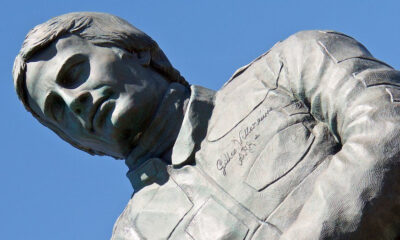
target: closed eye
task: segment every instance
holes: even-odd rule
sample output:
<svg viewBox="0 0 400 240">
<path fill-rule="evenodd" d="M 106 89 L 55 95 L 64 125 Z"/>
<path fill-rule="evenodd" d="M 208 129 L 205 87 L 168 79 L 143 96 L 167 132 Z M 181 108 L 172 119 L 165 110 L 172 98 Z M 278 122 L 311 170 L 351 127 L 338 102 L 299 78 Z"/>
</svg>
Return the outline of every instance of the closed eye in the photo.
<svg viewBox="0 0 400 240">
<path fill-rule="evenodd" d="M 88 57 L 82 54 L 75 54 L 70 57 L 65 61 L 57 75 L 56 82 L 60 87 L 71 89 L 79 87 L 83 83 L 88 79 L 90 72 L 90 66 Z"/>
<path fill-rule="evenodd" d="M 46 98 L 44 106 L 44 115 L 48 118 L 60 124 L 64 117 L 65 109 L 66 106 L 64 101 L 61 96 L 53 92 L 51 92 Z"/>
</svg>

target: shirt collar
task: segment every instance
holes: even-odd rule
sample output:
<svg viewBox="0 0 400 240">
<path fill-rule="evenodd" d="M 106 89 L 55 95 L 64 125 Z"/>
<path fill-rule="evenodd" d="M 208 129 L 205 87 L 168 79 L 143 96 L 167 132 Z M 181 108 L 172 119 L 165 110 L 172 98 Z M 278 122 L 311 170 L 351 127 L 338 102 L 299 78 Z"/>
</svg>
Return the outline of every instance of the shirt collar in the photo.
<svg viewBox="0 0 400 240">
<path fill-rule="evenodd" d="M 194 159 L 193 156 L 195 152 L 199 149 L 200 145 L 206 134 L 209 120 L 214 106 L 214 101 L 215 91 L 199 86 L 191 85 L 191 94 L 186 112 L 185 113 L 180 130 L 172 151 L 172 163 L 174 166 L 178 166 L 186 164 Z"/>
<path fill-rule="evenodd" d="M 208 121 L 212 113 L 215 91 L 198 86 L 191 85 L 191 93 L 184 117 L 179 132 L 172 150 L 172 166 L 181 166 L 189 163 L 194 160 L 194 154 L 199 148 L 202 141 L 205 137 L 207 131 Z M 161 183 L 166 176 L 168 164 L 159 158 L 149 158 L 136 168 L 128 171 L 127 176 L 133 187 L 135 192 L 148 185 L 155 183 Z"/>
<path fill-rule="evenodd" d="M 173 147 L 175 141 L 180 130 L 184 115 L 184 104 L 185 100 L 190 99 L 190 92 L 188 88 L 180 84 L 175 83 L 171 83 L 150 123 L 147 127 L 141 134 L 139 139 L 125 160 L 126 165 L 129 167 L 129 170 L 134 170 L 149 159 L 155 157 L 159 157 Z"/>
</svg>

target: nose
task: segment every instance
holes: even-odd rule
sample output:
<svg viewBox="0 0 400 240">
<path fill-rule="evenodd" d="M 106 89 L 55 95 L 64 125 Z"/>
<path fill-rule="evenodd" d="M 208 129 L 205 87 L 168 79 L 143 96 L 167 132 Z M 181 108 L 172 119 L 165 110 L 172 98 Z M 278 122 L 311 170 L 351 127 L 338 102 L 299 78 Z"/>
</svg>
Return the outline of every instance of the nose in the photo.
<svg viewBox="0 0 400 240">
<path fill-rule="evenodd" d="M 92 127 L 91 119 L 97 108 L 101 102 L 110 97 L 114 93 L 109 86 L 103 86 L 96 88 L 87 90 L 79 91 L 66 89 L 62 89 L 60 93 L 67 105 L 71 111 L 79 120 L 85 128 L 89 129 L 93 128 Z"/>
<path fill-rule="evenodd" d="M 84 114 L 85 116 L 85 112 L 89 111 L 90 107 L 93 103 L 93 98 L 90 92 L 84 92 L 80 94 L 74 99 L 70 102 L 70 106 L 69 106 L 72 112 L 76 114 L 78 116 L 83 117 Z"/>
</svg>

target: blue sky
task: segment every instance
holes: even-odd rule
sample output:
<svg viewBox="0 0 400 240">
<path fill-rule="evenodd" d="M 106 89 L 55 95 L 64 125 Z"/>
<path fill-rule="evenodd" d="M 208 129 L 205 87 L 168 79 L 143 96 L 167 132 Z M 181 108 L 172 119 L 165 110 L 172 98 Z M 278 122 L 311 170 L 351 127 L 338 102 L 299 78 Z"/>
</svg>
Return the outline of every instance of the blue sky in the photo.
<svg viewBox="0 0 400 240">
<path fill-rule="evenodd" d="M 82 239 L 89 240 L 110 239 L 113 223 L 125 206 L 133 191 L 125 174 L 127 169 L 122 161 L 117 161 L 107 157 L 94 157 L 75 149 L 40 124 L 26 112 L 17 98 L 13 88 L 11 72 L 14 59 L 27 32 L 34 26 L 60 14 L 75 11 L 93 11 L 108 12 L 124 18 L 156 40 L 174 65 L 190 83 L 200 85 L 217 90 L 237 68 L 246 64 L 269 49 L 276 42 L 286 38 L 297 31 L 312 29 L 330 29 L 343 32 L 354 37 L 365 45 L 375 57 L 400 70 L 400 1 L 337 0 L 333 1 L 260 1 L 227 1 L 199 1 L 157 0 L 69 1 L 21 0 L 2 3 L 0 19 L 1 52 L 0 71 L 2 82 L 0 97 L 1 118 L 0 125 L 4 136 L 0 140 L 0 190 L 0 231 L 2 239 L 54 239 L 61 240 Z"/>
</svg>

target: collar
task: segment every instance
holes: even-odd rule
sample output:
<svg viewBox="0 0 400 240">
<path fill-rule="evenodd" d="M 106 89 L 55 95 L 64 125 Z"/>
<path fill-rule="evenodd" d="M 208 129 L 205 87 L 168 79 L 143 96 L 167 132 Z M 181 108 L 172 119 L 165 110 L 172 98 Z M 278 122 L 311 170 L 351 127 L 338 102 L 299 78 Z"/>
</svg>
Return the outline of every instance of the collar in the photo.
<svg viewBox="0 0 400 240">
<path fill-rule="evenodd" d="M 194 154 L 200 147 L 202 141 L 206 135 L 208 125 L 208 121 L 210 117 L 214 106 L 213 104 L 215 91 L 198 86 L 191 85 L 191 94 L 181 126 L 174 145 L 172 149 L 172 155 L 171 157 L 173 166 L 181 166 L 189 163 L 194 160 Z M 145 186 L 155 183 L 160 183 L 164 181 L 166 176 L 168 176 L 167 169 L 168 164 L 159 158 L 155 157 L 146 158 L 145 161 L 139 161 L 139 159 L 133 159 L 133 153 L 126 160 L 141 162 L 136 168 L 132 168 L 128 171 L 127 176 L 136 192 Z M 161 138 L 159 142 L 163 141 Z M 144 154 L 146 157 L 148 154 Z"/>
<path fill-rule="evenodd" d="M 172 150 L 172 165 L 179 166 L 189 163 L 193 158 L 194 153 L 198 150 L 203 139 L 205 138 L 208 126 L 208 120 L 210 119 L 212 111 L 214 107 L 214 101 L 215 91 L 199 86 L 191 85 L 191 94 L 186 112 L 182 122 L 182 125 Z"/>
<path fill-rule="evenodd" d="M 138 142 L 126 159 L 125 162 L 131 172 L 133 171 L 149 159 L 156 157 L 161 157 L 166 152 L 173 147 L 175 141 L 179 132 L 184 115 L 184 103 L 189 97 L 190 92 L 188 88 L 180 84 L 175 83 L 171 83 L 169 88 L 166 92 L 152 120 L 147 128 L 141 135 Z"/>
<path fill-rule="evenodd" d="M 154 183 L 161 185 L 168 180 L 167 164 L 159 158 L 150 158 L 136 169 L 127 173 L 127 176 L 133 188 L 135 193 L 144 187 L 150 185 Z"/>
</svg>

